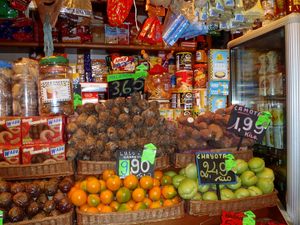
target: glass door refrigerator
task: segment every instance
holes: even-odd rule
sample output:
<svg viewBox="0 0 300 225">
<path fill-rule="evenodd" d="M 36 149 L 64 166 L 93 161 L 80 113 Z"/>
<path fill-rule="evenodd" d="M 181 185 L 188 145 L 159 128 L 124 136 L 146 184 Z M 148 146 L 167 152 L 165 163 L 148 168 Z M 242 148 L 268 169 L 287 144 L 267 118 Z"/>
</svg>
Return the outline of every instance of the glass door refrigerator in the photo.
<svg viewBox="0 0 300 225">
<path fill-rule="evenodd" d="M 264 140 L 255 146 L 254 150 L 254 154 L 264 158 L 268 167 L 271 167 L 275 172 L 275 184 L 281 201 L 286 208 L 288 214 L 294 224 L 300 224 L 300 14 L 294 13 L 280 19 L 272 22 L 261 28 L 257 29 L 229 42 L 228 47 L 230 51 L 231 87 L 230 102 L 233 104 L 239 104 L 262 111 L 270 111 L 272 114 L 272 122 L 266 133 Z"/>
</svg>

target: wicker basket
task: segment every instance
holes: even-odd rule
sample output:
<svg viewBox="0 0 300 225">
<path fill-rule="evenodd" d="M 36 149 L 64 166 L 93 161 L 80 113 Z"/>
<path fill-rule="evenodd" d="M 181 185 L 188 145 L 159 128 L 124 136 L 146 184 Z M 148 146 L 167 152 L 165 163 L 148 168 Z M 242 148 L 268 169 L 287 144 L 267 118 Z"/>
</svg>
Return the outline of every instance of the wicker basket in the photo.
<svg viewBox="0 0 300 225">
<path fill-rule="evenodd" d="M 58 162 L 48 163 L 31 164 L 27 165 L 16 165 L 0 166 L 0 177 L 6 179 L 16 179 L 14 180 L 20 179 L 24 180 L 25 179 L 35 179 L 48 178 L 60 176 L 67 176 L 74 175 L 74 167 L 72 162 L 70 161 L 56 161 Z"/>
<path fill-rule="evenodd" d="M 190 200 L 192 201 L 187 202 L 187 208 L 190 215 L 198 216 L 202 216 L 206 215 L 210 216 L 221 215 L 223 210 L 227 211 L 242 212 L 240 211 L 253 210 L 276 206 L 278 202 L 277 192 L 275 190 L 273 193 L 254 197 L 250 197 L 242 199 L 238 199 L 222 201 L 196 201 Z"/>
<path fill-rule="evenodd" d="M 156 209 L 152 209 L 140 210 L 129 212 L 123 212 L 101 213 L 97 214 L 87 213 L 80 212 L 77 208 L 77 225 L 84 225 L 107 224 L 111 225 L 130 224 L 139 224 L 147 222 L 156 222 L 166 220 L 176 219 L 184 217 L 184 205 L 183 200 L 182 202 L 173 206 L 165 207 Z"/>
<path fill-rule="evenodd" d="M 253 156 L 253 152 L 251 149 L 243 148 L 242 147 L 240 151 L 236 151 L 236 148 L 227 148 L 223 149 L 211 149 L 206 151 L 211 152 L 230 152 L 234 154 L 237 159 L 243 159 L 247 161 L 251 159 Z M 186 167 L 189 163 L 191 163 L 195 162 L 195 154 L 191 153 L 176 153 L 175 155 L 174 164 L 175 168 L 182 168 Z"/>
<path fill-rule="evenodd" d="M 73 225 L 73 216 L 74 214 L 72 210 L 71 212 L 59 215 L 60 216 L 46 217 L 42 219 L 29 220 L 15 223 L 5 223 L 5 225 L 63 225 Z"/>
<path fill-rule="evenodd" d="M 79 160 L 77 166 L 77 171 L 78 175 L 97 175 L 101 174 L 104 170 L 109 169 L 116 169 L 116 162 L 114 161 L 104 161 L 100 162 L 94 161 L 85 161 Z M 158 169 L 164 169 L 169 167 L 170 165 L 169 156 L 164 156 L 156 158 L 155 163 L 155 168 Z"/>
</svg>

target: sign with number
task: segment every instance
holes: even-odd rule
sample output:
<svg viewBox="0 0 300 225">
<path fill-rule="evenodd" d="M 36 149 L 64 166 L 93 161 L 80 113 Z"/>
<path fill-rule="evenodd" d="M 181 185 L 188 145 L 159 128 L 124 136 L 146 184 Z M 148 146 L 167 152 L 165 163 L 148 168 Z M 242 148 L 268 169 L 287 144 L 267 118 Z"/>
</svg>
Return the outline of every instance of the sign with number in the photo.
<svg viewBox="0 0 300 225">
<path fill-rule="evenodd" d="M 117 170 L 118 174 L 122 179 L 130 174 L 136 175 L 139 178 L 146 175 L 153 176 L 154 170 L 154 162 L 147 160 L 146 161 L 143 157 L 143 150 L 121 150 L 117 151 Z"/>
<path fill-rule="evenodd" d="M 108 86 L 108 94 L 109 98 L 124 97 L 130 96 L 132 92 L 139 92 L 144 93 L 144 89 L 145 77 L 147 76 L 146 67 L 146 66 L 142 64 L 142 65 L 138 66 L 136 72 L 132 74 L 112 74 L 107 76 Z"/>
<path fill-rule="evenodd" d="M 236 177 L 235 173 L 231 170 L 227 170 L 225 161 L 228 159 L 227 155 L 231 155 L 233 154 L 223 152 L 217 153 L 206 152 L 202 152 L 200 153 L 196 153 L 196 161 L 198 173 L 198 176 L 200 184 L 223 184 L 236 183 Z"/>
<path fill-rule="evenodd" d="M 257 125 L 257 120 L 261 113 L 252 109 L 243 106 L 237 105 L 236 104 L 231 112 L 229 121 L 227 126 L 227 130 L 232 132 L 239 136 L 244 137 L 250 138 L 256 140 L 257 142 L 261 142 L 265 134 L 266 128 L 265 128 L 261 125 Z"/>
</svg>

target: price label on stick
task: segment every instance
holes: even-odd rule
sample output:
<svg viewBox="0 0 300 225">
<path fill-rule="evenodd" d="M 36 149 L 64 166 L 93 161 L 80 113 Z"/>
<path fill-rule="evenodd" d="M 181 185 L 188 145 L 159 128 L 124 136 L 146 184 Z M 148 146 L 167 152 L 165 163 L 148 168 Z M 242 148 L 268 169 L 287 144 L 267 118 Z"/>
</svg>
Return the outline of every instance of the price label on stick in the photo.
<svg viewBox="0 0 300 225">
<path fill-rule="evenodd" d="M 205 152 L 201 152 L 196 154 L 196 161 L 198 173 L 198 179 L 200 184 L 225 184 L 236 183 L 236 176 L 233 170 L 232 171 L 234 164 L 234 157 L 231 153 L 217 152 L 219 153 Z"/>
<path fill-rule="evenodd" d="M 261 142 L 265 134 L 265 132 L 270 122 L 271 118 L 271 113 L 267 112 L 262 113 L 246 107 L 238 105 L 235 105 L 231 112 L 229 121 L 227 126 L 227 130 L 232 132 L 241 137 L 245 137 L 253 139 L 258 142 Z"/>
</svg>

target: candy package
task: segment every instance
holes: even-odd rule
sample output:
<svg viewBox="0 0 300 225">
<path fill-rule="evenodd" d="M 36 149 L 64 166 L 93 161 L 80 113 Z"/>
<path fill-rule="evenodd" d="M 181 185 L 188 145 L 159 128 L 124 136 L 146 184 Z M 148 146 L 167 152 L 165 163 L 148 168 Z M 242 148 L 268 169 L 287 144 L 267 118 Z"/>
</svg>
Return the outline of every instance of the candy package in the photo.
<svg viewBox="0 0 300 225">
<path fill-rule="evenodd" d="M 0 18 L 10 19 L 15 18 L 18 16 L 18 11 L 14 9 L 12 9 L 9 5 L 9 1 L 7 0 L 0 0 Z"/>
<path fill-rule="evenodd" d="M 157 44 L 162 42 L 162 27 L 158 17 L 154 16 L 156 17 L 150 17 L 145 20 L 147 21 L 145 21 L 141 31 L 139 34 L 138 39 L 144 42 L 151 44 Z"/>
<path fill-rule="evenodd" d="M 64 0 L 63 2 L 63 6 L 60 11 L 62 13 L 66 13 L 79 16 L 87 17 L 91 17 L 92 15 L 92 8 L 91 1 L 73 0 Z"/>
<path fill-rule="evenodd" d="M 113 26 L 117 26 L 122 25 L 128 16 L 131 8 L 133 4 L 133 0 L 108 0 L 107 3 L 107 12 L 109 24 Z"/>
<path fill-rule="evenodd" d="M 11 0 L 10 2 L 10 6 L 15 9 L 21 11 L 25 11 L 29 5 L 31 1 L 32 0 Z"/>
</svg>

